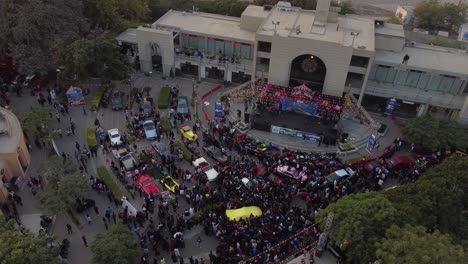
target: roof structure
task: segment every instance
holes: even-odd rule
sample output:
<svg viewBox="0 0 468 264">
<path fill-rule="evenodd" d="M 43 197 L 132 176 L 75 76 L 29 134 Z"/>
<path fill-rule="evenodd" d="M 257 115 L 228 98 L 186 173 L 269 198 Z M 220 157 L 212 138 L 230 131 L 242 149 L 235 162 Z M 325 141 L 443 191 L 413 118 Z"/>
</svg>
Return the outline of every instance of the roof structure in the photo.
<svg viewBox="0 0 468 264">
<path fill-rule="evenodd" d="M 116 40 L 120 42 L 127 43 L 137 44 L 137 37 L 136 35 L 137 29 L 133 28 L 130 28 L 125 31 L 119 34 L 116 38 Z"/>
<path fill-rule="evenodd" d="M 4 108 L 0 107 L 0 153 L 15 153 L 17 147 L 19 143 L 20 137 L 22 130 L 20 123 L 17 117 L 10 111 Z"/>
</svg>

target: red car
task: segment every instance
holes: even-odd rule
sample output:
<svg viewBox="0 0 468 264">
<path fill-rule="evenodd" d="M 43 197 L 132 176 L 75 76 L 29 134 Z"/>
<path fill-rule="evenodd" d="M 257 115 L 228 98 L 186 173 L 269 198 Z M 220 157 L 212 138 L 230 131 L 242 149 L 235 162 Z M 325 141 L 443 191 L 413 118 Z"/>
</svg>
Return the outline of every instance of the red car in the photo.
<svg viewBox="0 0 468 264">
<path fill-rule="evenodd" d="M 147 174 L 144 174 L 140 176 L 135 180 L 140 187 L 147 195 L 156 194 L 160 192 L 159 188 L 156 185 L 152 177 Z"/>
<path fill-rule="evenodd" d="M 281 165 L 276 168 L 276 172 L 277 172 L 288 177 L 298 180 L 304 181 L 308 178 L 307 177 L 306 173 L 302 171 L 298 171 L 295 167 Z"/>
<path fill-rule="evenodd" d="M 388 169 L 393 169 L 412 168 L 414 165 L 413 160 L 411 159 L 407 156 L 395 156 L 393 157 L 385 160 Z"/>
</svg>

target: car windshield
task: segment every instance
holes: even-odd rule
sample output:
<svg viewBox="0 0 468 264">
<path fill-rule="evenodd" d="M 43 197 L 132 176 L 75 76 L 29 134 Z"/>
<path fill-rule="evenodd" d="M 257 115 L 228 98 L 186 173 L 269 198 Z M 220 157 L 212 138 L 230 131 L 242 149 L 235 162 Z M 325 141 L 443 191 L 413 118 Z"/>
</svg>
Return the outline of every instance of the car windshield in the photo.
<svg viewBox="0 0 468 264">
<path fill-rule="evenodd" d="M 112 133 L 111 138 L 115 138 L 119 137 L 119 134 L 113 134 Z"/>
<path fill-rule="evenodd" d="M 126 156 L 122 156 L 121 159 L 122 161 L 126 161 L 132 158 L 131 157 L 130 155 L 124 155 Z"/>
<path fill-rule="evenodd" d="M 145 130 L 155 130 L 155 128 L 154 124 L 150 123 L 144 125 Z"/>
<path fill-rule="evenodd" d="M 182 129 L 186 132 L 192 131 L 191 130 L 191 128 L 187 126 L 184 126 Z"/>
</svg>

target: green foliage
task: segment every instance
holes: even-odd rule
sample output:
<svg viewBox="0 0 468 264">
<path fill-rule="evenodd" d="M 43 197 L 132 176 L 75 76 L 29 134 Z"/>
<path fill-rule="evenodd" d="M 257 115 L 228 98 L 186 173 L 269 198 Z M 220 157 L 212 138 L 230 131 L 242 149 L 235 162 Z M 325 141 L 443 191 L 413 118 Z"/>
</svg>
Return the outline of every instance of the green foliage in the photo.
<svg viewBox="0 0 468 264">
<path fill-rule="evenodd" d="M 414 225 L 422 225 L 428 228 L 432 228 L 436 227 L 443 232 L 449 232 L 457 241 L 468 240 L 468 219 L 464 210 L 468 205 L 468 163 L 468 158 L 455 155 L 452 155 L 437 166 L 432 168 L 424 173 L 415 184 L 402 186 L 386 191 L 385 195 L 399 212 L 401 219 L 406 223 Z"/>
<path fill-rule="evenodd" d="M 393 225 L 386 232 L 385 238 L 383 238 L 381 242 L 377 243 L 377 249 L 376 254 L 379 260 L 385 263 L 429 264 L 460 263 L 464 263 L 464 252 L 461 246 L 452 244 L 450 236 L 446 234 L 441 234 L 438 230 L 431 234 L 426 232 L 424 228 L 419 226 L 415 227 L 406 224 L 403 228 Z"/>
<path fill-rule="evenodd" d="M 200 11 L 210 13 L 232 16 L 240 17 L 243 12 L 247 6 L 245 2 L 237 0 L 204 0 L 198 2 L 198 6 Z"/>
<path fill-rule="evenodd" d="M 95 149 L 96 151 L 98 147 L 98 143 L 96 133 L 96 128 L 94 127 L 89 127 L 91 128 L 87 128 L 87 135 L 86 140 L 87 138 L 87 144 L 90 149 Z"/>
<path fill-rule="evenodd" d="M 169 107 L 169 102 L 171 93 L 171 89 L 169 86 L 165 86 L 161 88 L 158 100 L 158 107 L 161 109 L 165 109 Z"/>
<path fill-rule="evenodd" d="M 22 127 L 25 132 L 35 133 L 36 135 L 41 132 L 42 132 L 46 131 L 42 127 L 47 127 L 50 121 L 49 112 L 47 109 L 43 108 L 32 108 L 31 111 L 22 113 L 19 115 L 19 119 Z"/>
<path fill-rule="evenodd" d="M 122 25 L 128 23 L 128 21 L 138 21 L 145 20 L 150 12 L 149 7 L 149 0 L 84 0 L 84 14 L 89 19 L 90 23 L 93 28 L 101 28 L 105 30 L 111 29 L 117 32 L 122 29 Z"/>
<path fill-rule="evenodd" d="M 89 77 L 100 77 L 111 80 L 120 80 L 128 78 L 131 68 L 127 62 L 127 58 L 122 54 L 120 52 L 120 48 L 115 41 L 115 40 L 109 37 L 104 36 L 93 39 L 79 39 L 70 44 L 63 52 L 63 62 L 65 69 L 64 74 L 70 78 L 77 75 L 80 80 Z"/>
<path fill-rule="evenodd" d="M 48 158 L 47 162 L 41 164 L 39 172 L 47 177 L 47 183 L 43 191 L 38 193 L 37 198 L 37 203 L 44 205 L 45 208 L 52 213 L 64 212 L 75 207 L 77 197 L 78 198 L 82 199 L 88 191 L 87 181 L 85 177 L 80 176 L 74 163 L 70 159 L 63 162 L 61 158 L 57 156 L 53 156 Z"/>
<path fill-rule="evenodd" d="M 435 0 L 431 0 L 418 3 L 415 7 L 414 12 L 415 17 L 416 15 L 418 27 L 431 31 L 439 30 L 443 30 L 451 32 L 456 32 L 461 24 L 467 21 L 467 16 L 468 6 L 464 4 L 457 5 L 450 3 L 442 4 Z"/>
<path fill-rule="evenodd" d="M 353 194 L 342 198 L 336 203 L 330 205 L 319 212 L 316 219 L 319 220 L 324 219 L 329 213 L 334 212 L 334 219 L 332 227 L 330 231 L 330 239 L 336 242 L 344 250 L 349 260 L 355 263 L 368 263 L 374 260 L 375 245 L 384 235 L 387 228 L 392 224 L 398 222 L 397 215 L 397 211 L 387 199 L 380 193 L 371 192 L 369 193 Z"/>
<path fill-rule="evenodd" d="M 138 255 L 138 251 L 135 236 L 126 226 L 118 224 L 110 226 L 109 230 L 104 234 L 98 234 L 95 240 L 91 245 L 91 250 L 93 254 L 93 263 L 98 264 L 107 264 L 111 263 L 116 264 L 129 264 L 134 263 L 135 259 Z"/>
<path fill-rule="evenodd" d="M 60 264 L 61 262 L 58 257 L 59 250 L 57 246 L 50 246 L 43 235 L 37 237 L 28 230 L 24 235 L 14 227 L 14 221 L 4 222 L 4 215 L 0 212 L 0 264 L 26 264 L 37 263 Z"/>
<path fill-rule="evenodd" d="M 161 122 L 162 130 L 165 132 L 169 132 L 171 129 L 170 122 L 168 118 L 166 117 L 161 117 L 160 122 Z"/>
<path fill-rule="evenodd" d="M 111 192 L 115 200 L 119 202 L 123 195 L 124 196 L 122 191 L 115 181 L 114 180 L 112 176 L 104 166 L 102 166 L 97 168 L 97 173 L 99 178 L 104 182 Z"/>
<path fill-rule="evenodd" d="M 287 2 L 290 2 L 293 6 L 297 7 L 301 7 L 302 9 L 313 10 L 315 9 L 317 4 L 317 0 L 291 0 Z M 254 0 L 253 3 L 253 4 L 261 6 L 266 5 L 275 5 L 281 0 Z"/>
<path fill-rule="evenodd" d="M 193 155 L 181 141 L 175 141 L 175 146 L 182 150 L 184 159 L 190 162 L 191 162 L 192 158 L 192 154 Z"/>
<path fill-rule="evenodd" d="M 418 144 L 422 144 L 435 150 L 449 146 L 464 148 L 468 147 L 468 127 L 464 126 L 453 120 L 440 119 L 432 118 L 429 114 L 409 120 L 405 125 L 402 130 L 408 141 Z"/>
<path fill-rule="evenodd" d="M 331 6 L 333 6 L 340 7 L 341 9 L 339 13 L 339 14 L 343 15 L 348 14 L 353 14 L 355 13 L 352 7 L 352 3 L 348 1 L 342 1 L 338 2 L 332 1 Z"/>
<path fill-rule="evenodd" d="M 102 97 L 108 88 L 108 86 L 104 85 L 98 90 L 97 90 L 93 96 L 91 103 L 91 106 L 95 109 L 97 110 L 100 106 L 101 101 Z"/>
<path fill-rule="evenodd" d="M 194 2 L 191 0 L 150 0 L 149 7 L 151 11 L 151 12 L 150 16 L 154 19 L 158 19 L 168 11 L 172 9 L 177 10 L 184 11 L 188 11 L 192 10 L 193 4 Z"/>
</svg>

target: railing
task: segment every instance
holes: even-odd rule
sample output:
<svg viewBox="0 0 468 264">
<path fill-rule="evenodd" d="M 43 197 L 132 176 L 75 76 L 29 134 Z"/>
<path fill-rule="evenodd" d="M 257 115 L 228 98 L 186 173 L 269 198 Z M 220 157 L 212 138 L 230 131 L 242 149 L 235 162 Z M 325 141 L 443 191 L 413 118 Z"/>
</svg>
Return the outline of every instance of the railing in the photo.
<svg viewBox="0 0 468 264">
<path fill-rule="evenodd" d="M 242 59 L 228 60 L 220 60 L 218 56 L 201 57 L 199 56 L 193 55 L 189 56 L 185 54 L 181 53 L 176 53 L 176 58 L 187 60 L 197 63 L 204 63 L 212 65 L 223 66 L 227 66 L 231 68 L 242 69 L 246 70 L 251 70 L 253 62 L 253 60 Z"/>
</svg>

